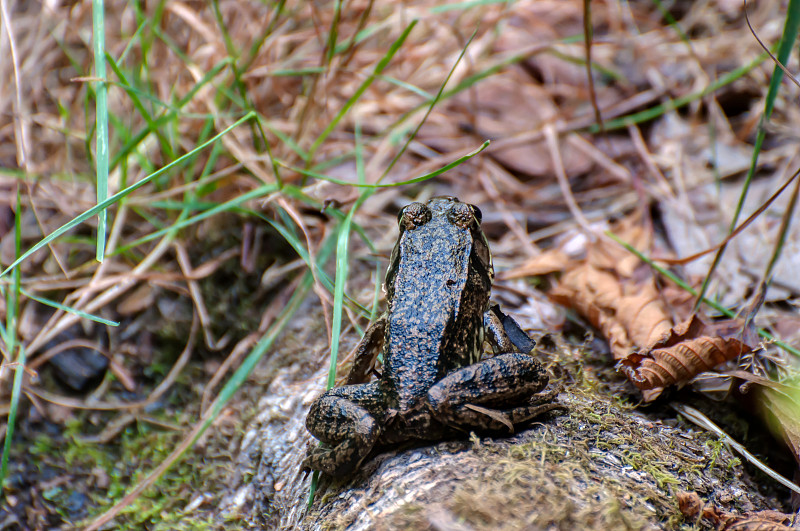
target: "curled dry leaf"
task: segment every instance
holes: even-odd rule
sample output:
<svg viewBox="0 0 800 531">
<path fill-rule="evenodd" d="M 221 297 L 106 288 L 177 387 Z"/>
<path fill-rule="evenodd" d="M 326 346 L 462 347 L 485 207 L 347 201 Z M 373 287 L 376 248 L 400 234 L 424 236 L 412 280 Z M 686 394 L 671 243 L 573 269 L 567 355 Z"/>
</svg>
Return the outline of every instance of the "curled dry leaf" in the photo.
<svg viewBox="0 0 800 531">
<path fill-rule="evenodd" d="M 720 364 L 751 352 L 752 348 L 737 337 L 741 334 L 731 322 L 708 324 L 695 315 L 671 329 L 659 339 L 647 347 L 620 360 L 618 367 L 638 389 L 647 390 L 665 387 L 691 378 Z"/>
<path fill-rule="evenodd" d="M 671 315 L 664 303 L 648 267 L 623 248 L 608 239 L 601 238 L 588 244 L 585 259 L 567 262 L 559 283 L 549 294 L 554 301 L 574 309 L 583 316 L 605 336 L 616 360 L 622 359 L 638 346 L 647 345 L 664 334 L 672 325 Z M 640 215 L 635 214 L 613 225 L 612 230 L 640 249 L 648 249 L 651 244 L 650 232 L 643 228 Z"/>
</svg>

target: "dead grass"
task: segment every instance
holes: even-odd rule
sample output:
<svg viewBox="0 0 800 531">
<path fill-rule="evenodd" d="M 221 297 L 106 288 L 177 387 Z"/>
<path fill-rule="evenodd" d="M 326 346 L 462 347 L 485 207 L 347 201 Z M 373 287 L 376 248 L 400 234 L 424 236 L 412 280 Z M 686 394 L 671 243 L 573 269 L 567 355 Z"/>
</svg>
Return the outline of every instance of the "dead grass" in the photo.
<svg viewBox="0 0 800 531">
<path fill-rule="evenodd" d="M 367 183 L 380 179 L 423 116 L 475 28 L 477 33 L 425 123 L 381 182 L 396 184 L 438 169 L 491 139 L 488 150 L 431 181 L 379 189 L 358 210 L 350 249 L 349 260 L 384 258 L 394 239 L 394 216 L 400 204 L 437 194 L 452 194 L 482 207 L 498 270 L 518 266 L 567 241 L 567 252 L 600 233 L 606 220 L 622 217 L 638 205 L 648 205 L 646 226 L 679 257 L 723 241 L 773 68 L 747 29 L 739 2 L 674 2 L 669 8 L 682 30 L 668 26 L 651 2 L 599 2 L 592 6 L 594 82 L 606 135 L 591 133 L 595 120 L 582 61 L 582 1 L 555 0 L 465 4 L 353 0 L 336 15 L 335 3 L 219 1 L 212 3 L 106 1 L 106 48 L 124 79 L 109 70 L 111 195 L 139 181 L 203 143 L 251 111 L 258 116 L 111 207 L 106 261 L 94 262 L 95 216 L 20 263 L 22 293 L 14 334 L 25 347 L 27 371 L 23 381 L 22 436 L 15 443 L 12 462 L 24 476 L 27 444 L 38 430 L 72 421 L 81 435 L 96 435 L 125 415 L 189 410 L 179 421 L 185 444 L 219 419 L 227 401 L 296 310 L 292 295 L 312 289 L 323 308 L 328 336 L 332 334 L 335 231 L 360 190 L 309 176 L 309 171 L 355 184 L 361 156 Z M 0 202 L 0 259 L 4 268 L 15 259 L 14 215 L 20 215 L 23 251 L 94 205 L 94 131 L 90 1 L 7 5 L 12 35 L 0 34 L 0 57 L 11 58 L 11 43 L 18 61 L 0 60 Z M 96 390 L 70 395 L 48 376 L 45 361 L 67 334 L 82 336 L 79 315 L 42 306 L 29 293 L 121 323 L 109 329 L 109 370 Z M 727 306 L 739 308 L 766 262 L 785 201 L 778 201 L 752 229 L 736 239 L 712 285 L 712 293 Z M 755 185 L 745 209 L 751 212 L 797 167 L 798 88 L 785 83 L 777 101 Z M 790 233 L 759 323 L 791 342 L 798 288 L 793 273 L 800 231 Z M 31 527 L 40 518 L 52 525 L 84 517 L 64 510 L 64 497 L 47 500 L 38 478 L 23 487 L 6 482 L 6 493 L 19 499 L 3 511 Z M 495 295 L 552 330 L 563 326 L 563 314 L 546 305 L 529 284 L 499 285 Z M 765 44 L 779 40 L 784 14 L 780 1 L 749 5 L 750 20 Z M 354 294 L 344 308 L 343 327 L 363 328 L 374 297 L 372 289 Z M 104 495 L 86 504 L 94 514 L 118 501 L 134 480 L 121 477 L 114 494 L 89 481 L 76 490 Z M 0 385 L 5 401 L 11 396 L 15 354 L 4 344 Z M 370 77 L 413 19 L 418 21 L 379 77 Z M 678 272 L 693 283 L 706 274 L 709 261 L 697 260 Z M 345 115 L 340 112 L 367 81 L 372 80 Z M 336 46 L 331 54 L 326 47 L 333 27 Z M 8 299 L 1 297 L 0 313 L 9 314 Z M 164 511 L 185 506 L 185 500 L 174 500 Z M 35 507 L 29 521 L 20 507 Z M 615 522 L 611 505 L 603 522 Z"/>
</svg>

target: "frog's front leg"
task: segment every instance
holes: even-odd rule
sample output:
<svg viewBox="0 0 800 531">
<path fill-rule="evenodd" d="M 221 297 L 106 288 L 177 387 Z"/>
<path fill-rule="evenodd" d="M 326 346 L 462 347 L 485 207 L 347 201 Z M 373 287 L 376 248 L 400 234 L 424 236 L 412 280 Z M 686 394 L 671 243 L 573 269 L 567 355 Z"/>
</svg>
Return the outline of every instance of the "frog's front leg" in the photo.
<svg viewBox="0 0 800 531">
<path fill-rule="evenodd" d="M 385 313 L 372 324 L 368 327 L 356 348 L 355 356 L 346 384 L 350 385 L 369 382 L 370 373 L 374 370 L 377 358 L 383 347 L 385 339 L 385 329 L 387 321 L 387 317 Z"/>
<path fill-rule="evenodd" d="M 427 395 L 427 401 L 433 417 L 443 424 L 463 430 L 475 429 L 481 431 L 513 431 L 512 426 L 525 422 L 545 412 L 564 407 L 559 404 L 551 402 L 557 391 L 534 396 L 547 386 L 549 377 L 539 362 L 527 354 L 507 353 L 455 370 L 431 387 Z"/>
<path fill-rule="evenodd" d="M 496 303 L 491 303 L 488 310 L 484 314 L 484 328 L 486 332 L 487 338 L 493 349 L 495 355 L 517 351 L 526 354 L 530 353 L 536 344 L 511 316 L 504 314 Z"/>
<path fill-rule="evenodd" d="M 359 466 L 362 461 L 369 453 L 379 438 L 381 430 L 376 417 L 381 417 L 385 408 L 378 387 L 378 381 L 368 384 L 337 387 L 326 392 L 313 402 L 306 420 L 306 427 L 313 435 L 328 446 L 321 445 L 310 451 L 302 466 L 303 470 L 319 470 L 331 476 L 339 477 L 348 475 Z"/>
</svg>

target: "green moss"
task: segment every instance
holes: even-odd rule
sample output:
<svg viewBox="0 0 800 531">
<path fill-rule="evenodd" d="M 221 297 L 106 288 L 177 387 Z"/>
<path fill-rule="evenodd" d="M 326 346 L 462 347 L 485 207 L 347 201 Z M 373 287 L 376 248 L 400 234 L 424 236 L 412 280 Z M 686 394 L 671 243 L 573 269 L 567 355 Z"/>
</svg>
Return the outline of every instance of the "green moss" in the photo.
<svg viewBox="0 0 800 531">
<path fill-rule="evenodd" d="M 12 461 L 24 468 L 20 472 L 36 491 L 41 503 L 46 503 L 51 513 L 61 518 L 64 523 L 82 525 L 120 501 L 142 479 L 167 458 L 184 437 L 183 431 L 166 430 L 142 421 L 133 421 L 106 444 L 86 440 L 87 427 L 101 418 L 108 423 L 115 419 L 102 417 L 93 412 L 80 412 L 65 423 L 61 434 L 55 436 L 39 433 L 25 449 L 22 441 L 12 448 Z M 231 459 L 221 448 L 228 448 L 229 436 L 215 433 L 207 443 L 203 455 L 191 454 L 172 466 L 156 485 L 140 496 L 115 519 L 115 529 L 201 529 L 214 527 L 209 512 L 213 504 L 205 503 L 193 514 L 184 514 L 184 509 L 199 492 L 218 492 L 217 488 L 205 489 L 205 485 L 218 485 L 228 476 Z M 157 419 L 160 423 L 182 426 L 188 425 L 188 415 L 175 413 Z M 76 492 L 86 494 L 84 507 L 70 509 L 70 497 Z M 51 477 L 68 479 L 67 488 L 61 482 L 39 490 Z M 76 514 L 82 514 L 83 523 L 76 521 Z"/>
</svg>

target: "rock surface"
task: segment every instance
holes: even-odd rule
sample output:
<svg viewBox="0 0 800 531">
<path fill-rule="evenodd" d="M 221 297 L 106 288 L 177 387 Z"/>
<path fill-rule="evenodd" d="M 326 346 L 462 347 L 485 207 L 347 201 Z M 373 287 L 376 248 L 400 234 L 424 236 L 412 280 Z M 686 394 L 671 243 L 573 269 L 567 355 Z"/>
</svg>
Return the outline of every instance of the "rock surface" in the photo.
<svg viewBox="0 0 800 531">
<path fill-rule="evenodd" d="M 244 435 L 231 490 L 222 503 L 223 514 L 243 519 L 251 527 L 269 529 L 500 529 L 539 528 L 644 529 L 676 528 L 685 522 L 679 511 L 676 496 L 679 491 L 691 491 L 723 510 L 737 512 L 781 508 L 786 495 L 760 492 L 742 464 L 726 447 L 704 432 L 673 418 L 650 418 L 626 405 L 598 394 L 587 384 L 568 380 L 558 400 L 568 406 L 570 412 L 535 423 L 529 429 L 505 439 L 477 438 L 388 451 L 371 457 L 352 479 L 334 482 L 321 477 L 313 505 L 307 508 L 311 476 L 303 477 L 299 466 L 310 444 L 316 444 L 304 428 L 304 419 L 311 401 L 322 392 L 323 371 L 309 377 L 296 365 L 284 369 L 275 377 L 258 405 L 258 413 Z"/>
</svg>

